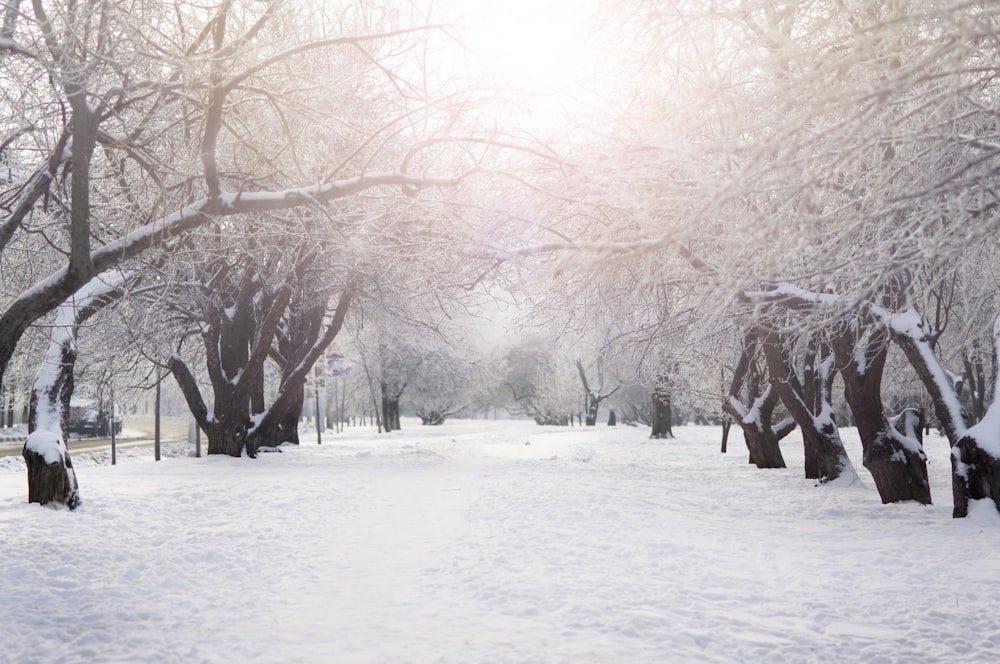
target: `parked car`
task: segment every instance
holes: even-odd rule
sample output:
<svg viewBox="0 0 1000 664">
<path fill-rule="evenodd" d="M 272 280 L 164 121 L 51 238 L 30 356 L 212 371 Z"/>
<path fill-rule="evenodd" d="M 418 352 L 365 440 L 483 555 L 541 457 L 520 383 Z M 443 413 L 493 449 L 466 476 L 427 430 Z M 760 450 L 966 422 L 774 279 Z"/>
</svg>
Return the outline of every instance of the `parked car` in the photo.
<svg viewBox="0 0 1000 664">
<path fill-rule="evenodd" d="M 73 396 L 70 402 L 70 412 L 67 433 L 87 437 L 106 437 L 111 434 L 112 426 L 116 434 L 121 433 L 123 424 L 120 410 L 115 403 L 112 409 L 108 409 L 108 404 L 104 404 L 95 399 L 84 396 Z M 113 410 L 113 417 L 109 417 L 109 410 Z"/>
</svg>

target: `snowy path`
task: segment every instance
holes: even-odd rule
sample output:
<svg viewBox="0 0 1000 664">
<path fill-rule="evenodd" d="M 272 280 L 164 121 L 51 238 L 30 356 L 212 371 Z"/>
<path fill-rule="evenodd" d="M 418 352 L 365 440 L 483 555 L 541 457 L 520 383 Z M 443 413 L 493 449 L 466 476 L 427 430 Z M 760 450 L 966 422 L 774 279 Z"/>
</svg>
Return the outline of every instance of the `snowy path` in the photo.
<svg viewBox="0 0 1000 664">
<path fill-rule="evenodd" d="M 456 423 L 433 429 L 415 427 L 390 436 L 352 434 L 257 460 L 171 458 L 157 464 L 138 454 L 114 468 L 77 458 L 85 505 L 77 514 L 24 505 L 24 474 L 14 459 L 0 466 L 0 625 L 1 662 L 750 662 L 978 662 L 991 660 L 1000 646 L 1000 620 L 994 606 L 1000 583 L 1000 518 L 980 510 L 972 520 L 952 521 L 948 504 L 882 506 L 871 487 L 816 487 L 800 477 L 801 447 L 794 439 L 783 445 L 791 470 L 763 472 L 747 466 L 742 450 L 719 456 L 717 429 L 680 428 L 678 441 L 647 441 L 643 430 L 598 428 L 589 431 L 540 428 L 519 423 Z M 947 501 L 947 453 L 940 441 L 930 441 L 935 499 Z"/>
</svg>

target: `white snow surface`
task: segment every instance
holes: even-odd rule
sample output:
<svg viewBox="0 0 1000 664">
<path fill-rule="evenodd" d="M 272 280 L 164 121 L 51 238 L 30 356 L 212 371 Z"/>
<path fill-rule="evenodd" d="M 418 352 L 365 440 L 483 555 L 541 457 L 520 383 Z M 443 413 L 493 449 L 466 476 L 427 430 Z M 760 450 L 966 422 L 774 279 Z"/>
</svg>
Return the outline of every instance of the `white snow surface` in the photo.
<svg viewBox="0 0 1000 664">
<path fill-rule="evenodd" d="M 802 477 L 801 438 L 791 434 L 781 445 L 790 469 L 763 471 L 747 464 L 741 437 L 734 430 L 728 455 L 719 454 L 719 427 L 675 427 L 675 440 L 648 440 L 648 428 L 553 428 L 509 421 L 453 421 L 431 428 L 404 419 L 404 431 L 383 434 L 355 429 L 255 459 L 193 458 L 186 447 L 169 448 L 159 463 L 148 450 L 129 450 L 111 467 L 105 453 L 73 455 L 84 503 L 75 513 L 27 504 L 24 465 L 17 457 L 0 459 L 0 598 L 0 661 L 7 662 L 822 662 L 978 662 L 995 660 L 1000 641 L 996 596 L 1000 575 L 1000 519 L 991 504 L 973 505 L 969 519 L 951 520 L 948 445 L 940 436 L 926 440 L 936 505 L 881 505 L 870 481 L 850 487 L 818 486 Z M 860 460 L 856 433 L 846 428 L 844 438 L 853 459 Z"/>
</svg>

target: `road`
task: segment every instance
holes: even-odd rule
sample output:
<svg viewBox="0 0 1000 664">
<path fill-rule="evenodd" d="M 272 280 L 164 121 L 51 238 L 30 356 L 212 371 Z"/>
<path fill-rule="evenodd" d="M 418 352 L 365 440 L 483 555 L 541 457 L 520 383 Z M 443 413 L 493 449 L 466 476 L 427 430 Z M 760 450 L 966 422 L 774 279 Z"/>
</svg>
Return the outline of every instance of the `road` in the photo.
<svg viewBox="0 0 1000 664">
<path fill-rule="evenodd" d="M 152 416 L 136 416 L 126 419 L 124 434 L 116 439 L 116 448 L 121 449 L 140 447 L 152 447 L 154 443 L 155 422 Z M 186 441 L 188 437 L 188 424 L 186 418 L 161 418 L 161 444 Z M 68 442 L 68 447 L 71 454 L 79 452 L 111 449 L 111 438 L 79 438 L 71 437 Z M 23 440 L 19 441 L 0 442 L 0 457 L 9 456 L 20 456 L 22 452 Z"/>
</svg>

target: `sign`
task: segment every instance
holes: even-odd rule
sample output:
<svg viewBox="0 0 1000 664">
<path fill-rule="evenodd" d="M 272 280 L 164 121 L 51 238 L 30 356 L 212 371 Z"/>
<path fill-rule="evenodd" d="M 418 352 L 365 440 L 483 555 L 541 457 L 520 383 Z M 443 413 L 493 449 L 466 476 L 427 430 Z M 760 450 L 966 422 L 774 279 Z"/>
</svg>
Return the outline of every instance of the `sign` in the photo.
<svg viewBox="0 0 1000 664">
<path fill-rule="evenodd" d="M 329 353 L 326 358 L 327 376 L 335 378 L 348 375 L 350 372 L 350 367 L 343 356 L 338 353 Z"/>
</svg>

